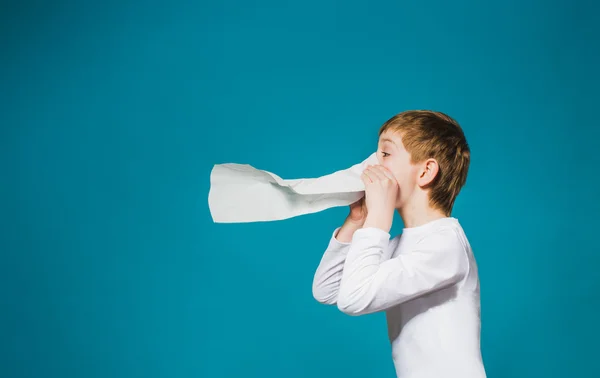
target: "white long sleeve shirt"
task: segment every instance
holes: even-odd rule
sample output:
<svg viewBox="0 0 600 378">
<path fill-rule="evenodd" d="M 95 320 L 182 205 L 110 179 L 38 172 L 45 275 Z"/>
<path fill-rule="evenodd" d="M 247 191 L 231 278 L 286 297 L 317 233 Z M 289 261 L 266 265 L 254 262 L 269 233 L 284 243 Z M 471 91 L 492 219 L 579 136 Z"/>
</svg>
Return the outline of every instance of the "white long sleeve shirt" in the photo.
<svg viewBox="0 0 600 378">
<path fill-rule="evenodd" d="M 363 228 L 355 231 L 351 243 L 343 243 L 335 239 L 339 228 L 334 230 L 327 248 L 314 275 L 313 295 L 318 302 L 335 305 L 343 312 L 354 316 L 385 311 L 394 365 L 398 378 L 482 378 L 486 376 L 480 350 L 480 303 L 478 270 L 470 245 L 457 219 L 448 216 L 417 227 L 405 228 L 401 234 L 390 240 L 390 234 L 378 228 Z"/>
</svg>

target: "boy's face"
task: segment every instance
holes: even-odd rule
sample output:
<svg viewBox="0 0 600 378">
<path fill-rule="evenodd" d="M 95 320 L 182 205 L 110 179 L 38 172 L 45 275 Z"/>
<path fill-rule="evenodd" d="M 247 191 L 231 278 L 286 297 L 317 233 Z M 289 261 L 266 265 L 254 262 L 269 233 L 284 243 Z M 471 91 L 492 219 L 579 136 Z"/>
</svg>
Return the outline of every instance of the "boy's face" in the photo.
<svg viewBox="0 0 600 378">
<path fill-rule="evenodd" d="M 401 208 L 411 197 L 417 185 L 418 171 L 418 167 L 412 164 L 410 155 L 403 145 L 401 137 L 398 133 L 393 133 L 386 131 L 380 136 L 378 144 L 377 155 L 379 163 L 391 171 L 398 182 L 399 188 L 398 197 L 396 201 L 396 209 Z"/>
</svg>

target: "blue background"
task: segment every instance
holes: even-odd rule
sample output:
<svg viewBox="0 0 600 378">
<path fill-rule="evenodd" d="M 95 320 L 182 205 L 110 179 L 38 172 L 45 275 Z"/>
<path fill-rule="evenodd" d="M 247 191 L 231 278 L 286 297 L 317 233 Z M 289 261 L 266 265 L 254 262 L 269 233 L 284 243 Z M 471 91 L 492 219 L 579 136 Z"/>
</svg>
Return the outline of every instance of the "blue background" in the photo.
<svg viewBox="0 0 600 378">
<path fill-rule="evenodd" d="M 311 295 L 312 276 L 332 232 L 348 213 L 344 207 L 279 222 L 240 224 L 213 224 L 208 208 L 209 174 L 214 164 L 231 162 L 249 164 L 287 178 L 312 177 L 347 168 L 375 150 L 379 125 L 401 110 L 426 108 L 447 112 L 462 124 L 473 152 L 468 182 L 458 198 L 454 213 L 468 234 L 480 266 L 482 298 L 482 352 L 489 377 L 583 377 L 600 375 L 597 357 L 599 288 L 598 273 L 598 145 L 599 28 L 592 1 L 506 1 L 483 4 L 477 1 L 364 2 L 352 1 L 253 1 L 175 2 L 137 1 L 72 2 L 12 1 L 0 5 L 1 84 L 0 89 L 1 158 L 0 377 L 394 377 L 383 313 L 353 318 L 316 302 Z M 397 217 L 392 232 L 397 233 L 403 224 Z"/>
</svg>

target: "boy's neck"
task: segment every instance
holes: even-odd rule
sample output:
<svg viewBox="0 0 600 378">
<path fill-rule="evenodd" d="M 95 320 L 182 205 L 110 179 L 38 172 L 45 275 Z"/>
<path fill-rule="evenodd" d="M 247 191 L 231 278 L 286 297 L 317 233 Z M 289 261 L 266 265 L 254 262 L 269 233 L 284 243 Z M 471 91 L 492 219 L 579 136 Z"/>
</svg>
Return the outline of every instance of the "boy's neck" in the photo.
<svg viewBox="0 0 600 378">
<path fill-rule="evenodd" d="M 405 228 L 417 227 L 438 219 L 445 218 L 449 216 L 441 211 L 442 210 L 432 208 L 428 206 L 422 208 L 407 206 L 409 207 L 401 208 L 397 209 L 397 210 L 403 221 Z"/>
</svg>

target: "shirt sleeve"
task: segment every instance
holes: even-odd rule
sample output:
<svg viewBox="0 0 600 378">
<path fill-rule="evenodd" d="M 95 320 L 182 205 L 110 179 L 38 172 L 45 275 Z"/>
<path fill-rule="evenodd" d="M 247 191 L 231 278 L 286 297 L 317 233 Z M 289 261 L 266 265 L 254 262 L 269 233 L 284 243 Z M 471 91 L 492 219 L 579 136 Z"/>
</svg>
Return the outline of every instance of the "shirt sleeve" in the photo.
<svg viewBox="0 0 600 378">
<path fill-rule="evenodd" d="M 354 235 L 344 263 L 337 301 L 338 309 L 350 315 L 360 315 L 386 310 L 401 303 L 460 281 L 466 275 L 468 268 L 468 259 L 463 246 L 455 231 L 450 228 L 440 230 L 425 237 L 409 250 L 401 250 L 395 257 L 382 261 L 382 255 L 389 241 L 390 234 L 378 228 L 370 227 L 357 230 Z"/>
<path fill-rule="evenodd" d="M 313 297 L 319 302 L 325 304 L 336 304 L 344 263 L 351 243 L 346 243 L 339 241 L 336 237 L 341 227 L 337 227 L 333 232 L 328 245 L 322 257 L 314 275 L 312 289 Z"/>
</svg>

